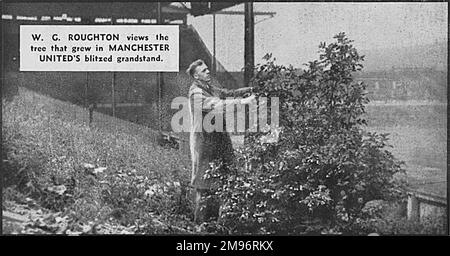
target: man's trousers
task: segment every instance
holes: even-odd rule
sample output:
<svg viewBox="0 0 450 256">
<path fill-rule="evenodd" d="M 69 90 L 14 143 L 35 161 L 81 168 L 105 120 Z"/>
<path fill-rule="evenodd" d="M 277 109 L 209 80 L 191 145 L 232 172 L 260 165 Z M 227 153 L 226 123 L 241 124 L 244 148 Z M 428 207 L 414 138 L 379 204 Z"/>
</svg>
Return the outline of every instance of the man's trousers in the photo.
<svg viewBox="0 0 450 256">
<path fill-rule="evenodd" d="M 194 194 L 194 201 L 195 205 L 194 210 L 194 222 L 197 224 L 201 224 L 201 223 L 210 221 L 217 220 L 219 216 L 220 203 L 216 195 L 212 191 L 208 189 L 204 189 L 196 188 Z"/>
</svg>

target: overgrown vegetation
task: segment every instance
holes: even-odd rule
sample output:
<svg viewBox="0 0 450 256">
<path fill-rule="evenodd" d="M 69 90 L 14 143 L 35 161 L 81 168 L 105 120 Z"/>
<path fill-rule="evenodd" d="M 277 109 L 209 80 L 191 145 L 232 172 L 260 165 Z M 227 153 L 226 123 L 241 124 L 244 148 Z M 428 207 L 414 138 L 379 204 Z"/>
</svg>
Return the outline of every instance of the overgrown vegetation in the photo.
<svg viewBox="0 0 450 256">
<path fill-rule="evenodd" d="M 280 97 L 278 140 L 275 144 L 264 141 L 265 133 L 247 133 L 245 145 L 236 152 L 236 162 L 228 167 L 216 162 L 209 174 L 217 186 L 217 194 L 222 200 L 222 215 L 219 221 L 206 226 L 206 232 L 232 234 L 356 234 L 363 235 L 375 232 L 382 234 L 443 234 L 442 225 L 437 219 L 419 223 L 407 221 L 391 210 L 402 204 L 404 184 L 400 178 L 404 173 L 401 162 L 395 159 L 388 149 L 388 135 L 366 132 L 364 116 L 366 103 L 365 84 L 354 82 L 352 74 L 362 68 L 362 59 L 345 34 L 338 34 L 334 43 L 320 45 L 320 59 L 309 63 L 302 74 L 290 67 L 279 66 L 269 55 L 266 64 L 257 67 L 254 79 L 258 96 Z M 102 127 L 95 125 L 91 127 L 71 115 L 65 108 L 68 104 L 22 89 L 19 95 L 2 103 L 3 129 L 2 133 L 3 151 L 3 210 L 28 213 L 31 218 L 19 228 L 4 222 L 4 233 L 105 234 L 131 234 L 198 233 L 192 222 L 192 207 L 189 194 L 190 157 L 178 151 L 157 146 L 155 138 L 147 138 L 145 132 L 131 129 L 131 123 L 108 125 L 107 119 Z M 111 118 L 97 113 L 95 118 Z"/>
<path fill-rule="evenodd" d="M 71 220 L 72 225 L 66 225 L 62 231 L 54 227 L 54 232 L 66 233 L 75 232 L 90 233 L 97 232 L 93 227 L 104 225 L 120 226 L 132 233 L 167 233 L 192 232 L 190 221 L 191 209 L 187 184 L 189 173 L 187 169 L 190 160 L 177 151 L 163 148 L 153 145 L 153 138 L 146 138 L 139 134 L 131 134 L 119 131 L 115 133 L 108 129 L 87 126 L 87 124 L 64 117 L 71 113 L 60 113 L 63 103 L 25 90 L 11 102 L 3 101 L 3 130 L 2 134 L 3 146 L 3 174 L 5 189 L 3 196 L 4 202 L 12 201 L 27 205 L 32 201 L 34 210 L 38 206 Z M 46 223 L 42 218 L 39 225 L 55 225 L 49 218 Z M 36 223 L 32 222 L 26 232 L 32 230 Z"/>
<path fill-rule="evenodd" d="M 366 216 L 362 210 L 367 202 L 374 200 L 384 200 L 398 202 L 403 198 L 403 183 L 395 177 L 403 173 L 402 163 L 394 158 L 387 148 L 387 135 L 365 132 L 366 120 L 362 117 L 368 100 L 365 94 L 365 84 L 353 81 L 354 72 L 361 70 L 363 58 L 359 54 L 345 34 L 341 33 L 334 37 L 337 41 L 330 44 L 320 43 L 320 60 L 309 62 L 304 72 L 300 74 L 291 67 L 278 66 L 269 55 L 266 64 L 258 66 L 254 80 L 259 96 L 278 97 L 280 101 L 279 120 L 279 137 L 277 143 L 266 143 L 263 139 L 265 133 L 247 133 L 246 144 L 239 153 L 235 166 L 222 166 L 217 162 L 209 176 L 217 182 L 218 195 L 223 202 L 222 221 L 221 225 L 226 226 L 231 233 L 298 234 L 325 233 L 354 234 L 363 233 L 360 223 L 371 216 Z"/>
</svg>

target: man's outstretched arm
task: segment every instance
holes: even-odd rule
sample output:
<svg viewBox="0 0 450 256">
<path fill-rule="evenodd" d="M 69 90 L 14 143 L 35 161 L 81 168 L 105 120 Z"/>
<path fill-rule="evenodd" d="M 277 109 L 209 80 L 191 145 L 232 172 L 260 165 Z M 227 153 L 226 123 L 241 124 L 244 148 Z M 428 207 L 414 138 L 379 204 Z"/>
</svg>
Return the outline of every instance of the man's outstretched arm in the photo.
<svg viewBox="0 0 450 256">
<path fill-rule="evenodd" d="M 255 98 L 254 94 L 250 96 L 245 98 L 225 99 L 221 99 L 218 97 L 209 97 L 205 95 L 200 91 L 191 94 L 191 100 L 193 100 L 194 106 L 205 107 L 214 111 L 225 111 L 225 106 L 227 105 L 238 104 L 248 104 L 252 102 Z"/>
<path fill-rule="evenodd" d="M 253 91 L 253 87 L 245 87 L 237 89 L 229 90 L 231 89 L 220 88 L 216 87 L 222 94 L 223 97 L 239 97 L 247 93 L 252 93 Z"/>
</svg>

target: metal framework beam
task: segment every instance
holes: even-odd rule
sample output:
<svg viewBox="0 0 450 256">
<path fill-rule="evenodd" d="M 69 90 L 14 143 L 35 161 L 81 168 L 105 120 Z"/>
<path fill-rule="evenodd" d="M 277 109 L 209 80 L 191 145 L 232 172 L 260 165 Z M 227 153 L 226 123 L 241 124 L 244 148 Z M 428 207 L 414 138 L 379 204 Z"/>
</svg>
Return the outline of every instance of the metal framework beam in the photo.
<svg viewBox="0 0 450 256">
<path fill-rule="evenodd" d="M 156 19 L 157 13 L 157 3 L 151 2 L 142 2 L 101 2 L 97 3 L 91 2 L 37 2 L 9 2 L 3 3 L 3 7 L 2 14 L 7 14 L 15 16 L 19 15 L 23 16 L 38 17 L 39 21 L 42 16 L 58 17 L 64 14 L 71 18 L 80 17 L 84 19 L 91 19 L 92 21 L 96 18 L 109 17 L 143 19 Z M 166 20 L 179 20 L 181 21 L 186 18 L 189 10 L 185 8 L 179 8 L 168 5 L 171 3 L 165 2 L 161 2 L 160 4 Z"/>
<path fill-rule="evenodd" d="M 214 14 L 232 15 L 245 15 L 245 12 L 239 11 L 218 11 L 213 13 Z M 256 16 L 269 16 L 274 17 L 276 14 L 276 12 L 265 12 L 257 11 L 252 13 Z"/>
</svg>

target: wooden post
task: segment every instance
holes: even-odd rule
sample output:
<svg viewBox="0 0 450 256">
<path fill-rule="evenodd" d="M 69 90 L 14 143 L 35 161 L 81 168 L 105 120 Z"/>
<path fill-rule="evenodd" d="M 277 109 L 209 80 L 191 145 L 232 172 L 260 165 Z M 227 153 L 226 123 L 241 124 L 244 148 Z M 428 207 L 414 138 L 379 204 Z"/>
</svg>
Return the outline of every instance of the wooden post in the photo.
<svg viewBox="0 0 450 256">
<path fill-rule="evenodd" d="M 414 221 L 419 220 L 420 214 L 419 202 L 417 198 L 413 193 L 409 193 L 408 195 L 407 212 L 407 218 L 408 220 L 412 220 Z"/>
<path fill-rule="evenodd" d="M 254 23 L 253 2 L 245 2 L 245 32 L 244 39 L 245 43 L 244 64 L 244 86 L 249 86 L 250 81 L 253 75 L 254 59 Z"/>
<path fill-rule="evenodd" d="M 112 116 L 115 117 L 116 117 L 116 108 L 115 91 L 115 72 L 112 72 L 112 85 L 111 89 L 112 95 Z"/>
<path fill-rule="evenodd" d="M 85 75 L 86 81 L 85 85 L 84 106 L 87 107 L 88 107 L 89 102 L 88 101 L 88 72 L 86 72 L 86 77 Z"/>
<path fill-rule="evenodd" d="M 89 117 L 88 123 L 89 127 L 91 126 L 93 119 L 93 110 L 91 110 L 91 102 L 88 101 L 88 85 L 89 79 L 88 74 L 90 73 L 86 72 L 86 78 L 85 89 L 85 93 L 84 106 L 87 108 L 88 112 L 88 119 Z"/>
<path fill-rule="evenodd" d="M 93 117 L 93 113 L 91 113 L 90 103 L 88 99 L 89 91 L 89 71 L 86 71 L 85 78 L 85 83 L 84 102 L 84 106 L 88 111 L 88 118 L 89 120 L 87 121 L 90 128 L 92 121 Z M 86 25 L 92 25 L 93 21 L 88 17 L 82 17 L 81 22 L 81 24 Z"/>
<path fill-rule="evenodd" d="M 115 91 L 115 73 L 116 72 L 112 71 L 112 82 L 111 86 L 112 100 L 112 116 L 115 117 L 116 117 L 116 108 Z M 115 24 L 114 23 L 114 17 L 115 16 L 111 17 L 111 25 Z"/>
</svg>

